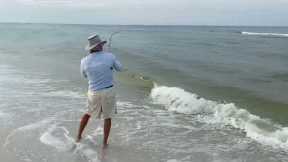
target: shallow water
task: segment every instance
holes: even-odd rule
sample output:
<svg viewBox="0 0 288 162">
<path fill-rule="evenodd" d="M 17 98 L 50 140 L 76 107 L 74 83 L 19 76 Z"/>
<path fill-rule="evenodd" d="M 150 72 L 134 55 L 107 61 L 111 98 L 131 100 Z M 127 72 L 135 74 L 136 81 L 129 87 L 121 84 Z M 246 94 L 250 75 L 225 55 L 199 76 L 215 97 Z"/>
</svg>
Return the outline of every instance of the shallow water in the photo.
<svg viewBox="0 0 288 162">
<path fill-rule="evenodd" d="M 0 155 L 3 160 L 11 162 L 28 161 L 38 162 L 53 161 L 93 161 L 130 162 L 135 161 L 194 162 L 252 161 L 271 162 L 288 161 L 288 133 L 286 116 L 287 112 L 287 80 L 285 79 L 287 71 L 287 39 L 278 35 L 257 35 L 258 32 L 273 33 L 285 33 L 288 28 L 215 27 L 191 27 L 87 26 L 16 24 L 0 24 L 0 33 L 6 36 L 0 39 L 0 146 Z M 76 146 L 73 140 L 78 129 L 79 119 L 85 110 L 87 82 L 80 77 L 79 61 L 85 54 L 82 49 L 85 43 L 86 36 L 95 31 L 105 35 L 120 29 L 126 30 L 113 38 L 112 50 L 127 67 L 128 71 L 117 75 L 118 114 L 113 121 L 109 149 L 102 149 L 103 121 L 93 120 L 89 125 L 82 142 Z M 12 43 L 22 37 L 26 40 L 15 48 Z M 241 35 L 242 31 L 257 33 L 250 35 Z"/>
</svg>

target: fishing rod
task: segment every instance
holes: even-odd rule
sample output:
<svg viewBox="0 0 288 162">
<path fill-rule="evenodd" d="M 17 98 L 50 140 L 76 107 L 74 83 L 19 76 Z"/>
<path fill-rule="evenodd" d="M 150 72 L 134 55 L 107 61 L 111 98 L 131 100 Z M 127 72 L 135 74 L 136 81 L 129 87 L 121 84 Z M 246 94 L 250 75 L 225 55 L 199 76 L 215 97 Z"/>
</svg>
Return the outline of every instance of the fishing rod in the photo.
<svg viewBox="0 0 288 162">
<path fill-rule="evenodd" d="M 109 41 L 108 46 L 108 50 L 110 51 L 111 50 L 113 37 L 114 36 L 120 33 L 121 32 L 123 31 L 121 30 L 111 33 L 108 41 Z"/>
<path fill-rule="evenodd" d="M 110 36 L 108 40 L 108 51 L 111 52 L 112 44 L 113 36 L 114 36 L 126 30 L 119 30 L 117 31 L 116 31 L 110 34 Z M 124 69 L 123 72 L 129 71 L 128 70 L 128 69 Z"/>
<path fill-rule="evenodd" d="M 127 32 L 132 31 L 140 31 L 142 30 L 133 29 L 129 29 L 123 30 L 124 29 L 116 31 L 112 33 L 111 33 L 109 38 L 108 41 L 108 50 L 111 50 L 112 45 L 113 37 L 118 34 L 125 31 Z"/>
</svg>

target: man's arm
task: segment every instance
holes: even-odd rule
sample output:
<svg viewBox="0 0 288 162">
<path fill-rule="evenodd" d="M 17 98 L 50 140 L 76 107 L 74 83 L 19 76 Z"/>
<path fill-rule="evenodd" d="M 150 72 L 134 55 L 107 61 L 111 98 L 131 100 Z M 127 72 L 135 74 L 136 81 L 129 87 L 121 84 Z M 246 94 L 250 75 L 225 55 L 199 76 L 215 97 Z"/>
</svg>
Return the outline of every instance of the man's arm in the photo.
<svg viewBox="0 0 288 162">
<path fill-rule="evenodd" d="M 119 60 L 117 60 L 116 56 L 112 54 L 113 62 L 113 68 L 117 71 L 124 71 L 124 69 L 122 65 Z"/>
<path fill-rule="evenodd" d="M 121 63 L 117 60 L 115 60 L 113 66 L 116 71 L 123 71 L 123 67 Z"/>
</svg>

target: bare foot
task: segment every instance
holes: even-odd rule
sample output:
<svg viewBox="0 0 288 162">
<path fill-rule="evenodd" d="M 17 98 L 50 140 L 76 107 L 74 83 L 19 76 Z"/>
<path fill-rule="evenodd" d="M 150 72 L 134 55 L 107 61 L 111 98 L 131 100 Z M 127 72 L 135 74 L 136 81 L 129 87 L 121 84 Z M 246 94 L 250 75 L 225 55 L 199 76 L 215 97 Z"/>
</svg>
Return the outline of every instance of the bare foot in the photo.
<svg viewBox="0 0 288 162">
<path fill-rule="evenodd" d="M 81 141 L 82 137 L 77 137 L 76 142 L 77 143 L 79 143 Z"/>
<path fill-rule="evenodd" d="M 107 147 L 109 146 L 108 143 L 103 143 L 103 149 L 109 148 Z"/>
<path fill-rule="evenodd" d="M 106 145 L 106 147 L 103 145 L 101 153 L 101 162 L 107 161 L 106 160 L 107 154 L 107 146 L 109 145 Z"/>
</svg>

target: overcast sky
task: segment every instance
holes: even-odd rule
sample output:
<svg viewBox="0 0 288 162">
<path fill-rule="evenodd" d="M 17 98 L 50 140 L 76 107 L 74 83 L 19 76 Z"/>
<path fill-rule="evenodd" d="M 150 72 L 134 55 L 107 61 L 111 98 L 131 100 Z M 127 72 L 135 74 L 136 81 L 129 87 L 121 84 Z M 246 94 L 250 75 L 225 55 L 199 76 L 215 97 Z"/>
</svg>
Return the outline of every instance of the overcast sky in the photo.
<svg viewBox="0 0 288 162">
<path fill-rule="evenodd" d="M 93 24 L 118 24 L 163 25 L 251 25 L 288 26 L 288 0 L 0 0 L 0 22 L 29 22 L 52 23 Z"/>
</svg>

